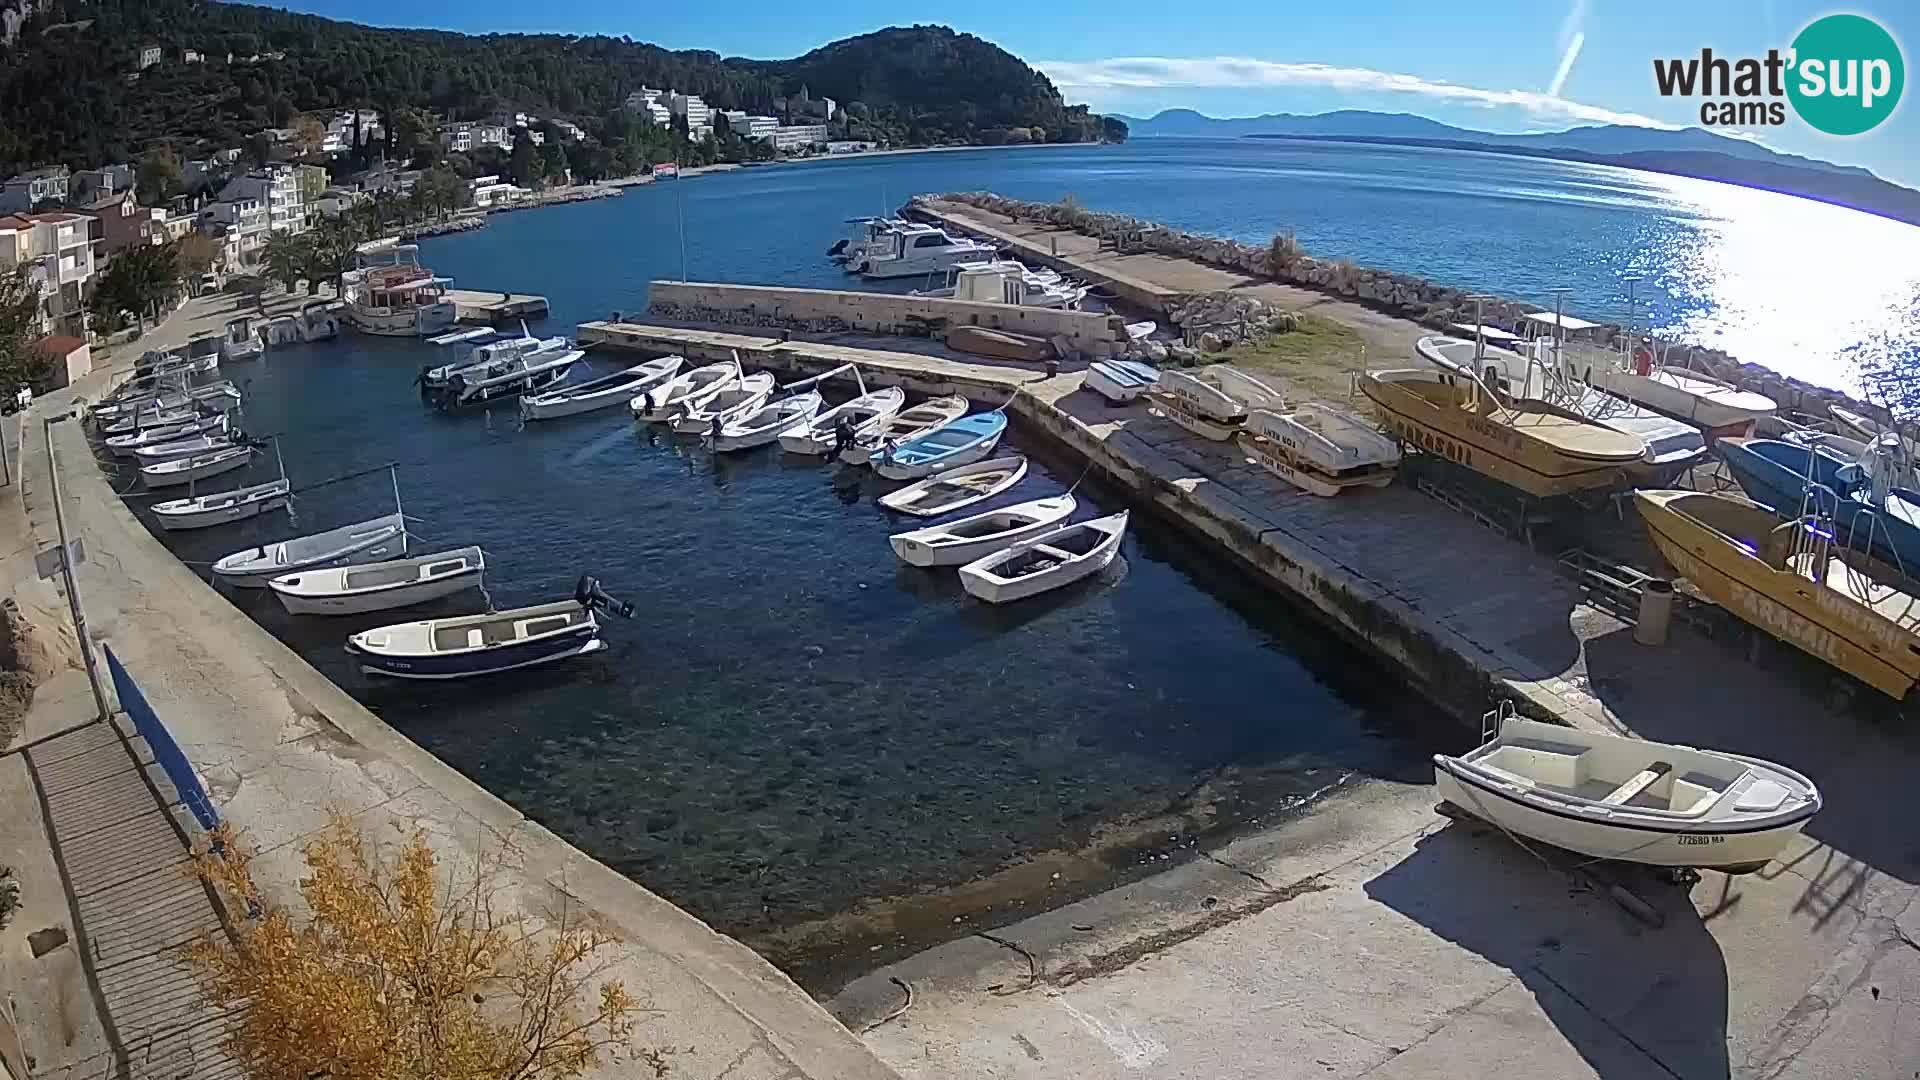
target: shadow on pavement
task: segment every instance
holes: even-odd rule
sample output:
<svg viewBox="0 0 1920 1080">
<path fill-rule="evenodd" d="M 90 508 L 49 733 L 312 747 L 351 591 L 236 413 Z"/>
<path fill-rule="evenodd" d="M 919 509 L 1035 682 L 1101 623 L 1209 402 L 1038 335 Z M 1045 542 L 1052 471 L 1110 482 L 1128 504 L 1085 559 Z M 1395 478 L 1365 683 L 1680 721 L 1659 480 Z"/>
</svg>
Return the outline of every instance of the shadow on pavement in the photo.
<svg viewBox="0 0 1920 1080">
<path fill-rule="evenodd" d="M 1731 1075 L 1727 1049 L 1728 986 L 1725 959 L 1684 890 L 1635 874 L 1628 883 L 1635 893 L 1665 915 L 1665 927 L 1655 930 L 1635 921 L 1606 896 L 1545 865 L 1493 828 L 1479 823 L 1456 823 L 1421 840 L 1415 852 L 1364 885 L 1368 895 L 1443 938 L 1513 973 L 1566 1040 L 1601 1077 L 1679 1076 L 1694 1080 L 1715 1080 Z"/>
</svg>

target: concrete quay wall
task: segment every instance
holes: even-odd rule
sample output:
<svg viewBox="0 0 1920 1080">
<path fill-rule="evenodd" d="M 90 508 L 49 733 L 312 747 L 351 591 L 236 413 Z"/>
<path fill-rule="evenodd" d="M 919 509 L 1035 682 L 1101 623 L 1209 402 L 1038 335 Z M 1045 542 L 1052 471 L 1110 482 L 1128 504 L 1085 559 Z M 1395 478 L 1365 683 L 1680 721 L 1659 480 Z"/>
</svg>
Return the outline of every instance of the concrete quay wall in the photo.
<svg viewBox="0 0 1920 1080">
<path fill-rule="evenodd" d="M 860 291 L 783 288 L 695 282 L 653 281 L 649 287 L 649 313 L 657 318 L 825 333 L 853 331 L 877 334 L 939 334 L 947 327 L 971 326 L 1026 334 L 1050 339 L 1063 338 L 1074 352 L 1101 358 L 1119 351 L 1127 342 L 1124 319 L 1109 314 Z"/>
</svg>

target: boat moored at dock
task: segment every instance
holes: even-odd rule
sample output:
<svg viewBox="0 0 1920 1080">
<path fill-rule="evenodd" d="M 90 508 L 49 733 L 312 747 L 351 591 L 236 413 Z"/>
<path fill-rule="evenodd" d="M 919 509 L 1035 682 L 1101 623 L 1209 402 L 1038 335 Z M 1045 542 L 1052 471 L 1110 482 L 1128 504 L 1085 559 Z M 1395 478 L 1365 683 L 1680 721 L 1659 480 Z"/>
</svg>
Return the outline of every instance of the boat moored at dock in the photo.
<svg viewBox="0 0 1920 1080">
<path fill-rule="evenodd" d="M 872 241 L 863 252 L 847 264 L 851 270 L 869 278 L 923 277 L 956 269 L 960 263 L 994 259 L 996 251 L 992 245 L 956 237 L 937 227 L 918 224 L 903 224 L 888 229 Z"/>
<path fill-rule="evenodd" d="M 213 577 L 236 587 L 265 588 L 269 579 L 293 572 L 345 565 L 386 561 L 406 554 L 407 536 L 403 514 L 397 512 L 323 532 L 263 545 L 224 556 L 213 564 Z"/>
<path fill-rule="evenodd" d="M 908 441 L 885 447 L 873 455 L 870 462 L 878 475 L 891 480 L 913 480 L 984 459 L 991 453 L 1005 433 L 1008 421 L 1004 408 L 990 412 L 962 417 Z"/>
<path fill-rule="evenodd" d="M 342 276 L 342 292 L 346 305 L 347 321 L 359 331 L 378 336 L 412 337 L 439 334 L 458 320 L 457 305 L 447 296 L 452 279 L 436 276 L 420 263 L 416 245 L 379 242 L 363 245 L 357 255 L 359 265 Z"/>
<path fill-rule="evenodd" d="M 968 408 L 968 400 L 960 395 L 949 395 L 929 400 L 904 409 L 873 431 L 856 435 L 853 445 L 841 450 L 839 456 L 843 464 L 866 465 L 885 447 L 914 440 L 935 430 L 963 416 Z"/>
<path fill-rule="evenodd" d="M 1020 481 L 1028 472 L 1028 458 L 1017 454 L 953 467 L 880 497 L 877 502 L 887 509 L 916 516 L 929 517 L 953 512 L 999 494 Z"/>
<path fill-rule="evenodd" d="M 1077 507 L 1077 500 L 1070 494 L 1061 494 L 1004 507 L 916 530 L 894 534 L 889 538 L 892 549 L 901 561 L 917 567 L 959 566 L 1002 550 L 1018 542 L 1056 529 Z"/>
<path fill-rule="evenodd" d="M 533 353 L 498 364 L 456 372 L 449 376 L 445 385 L 431 391 L 427 398 L 440 411 L 450 413 L 472 411 L 507 402 L 516 402 L 523 394 L 536 393 L 560 383 L 585 355 L 584 350 L 573 349 L 558 353 Z"/>
<path fill-rule="evenodd" d="M 790 453 L 810 455 L 824 455 L 854 444 L 863 436 L 879 430 L 901 409 L 906 393 L 896 386 L 866 393 L 816 414 L 805 424 L 783 433 L 779 439 L 782 449 Z"/>
<path fill-rule="evenodd" d="M 682 356 L 669 356 L 629 367 L 621 371 L 579 384 L 565 385 L 555 391 L 522 397 L 520 403 L 523 417 L 528 420 L 544 420 L 579 414 L 628 403 L 636 396 L 647 392 L 677 375 L 685 362 Z"/>
<path fill-rule="evenodd" d="M 724 391 L 743 377 L 741 366 L 737 356 L 730 359 L 686 370 L 658 387 L 635 396 L 629 405 L 636 418 L 651 422 L 669 423 L 682 411 L 699 405 L 712 396 Z"/>
<path fill-rule="evenodd" d="M 818 413 L 824 403 L 821 395 L 814 390 L 767 402 L 752 411 L 724 423 L 717 432 L 710 432 L 707 439 L 713 451 L 720 452 L 749 449 L 774 442 L 787 432 L 805 424 Z"/>
<path fill-rule="evenodd" d="M 230 445 L 216 450 L 144 465 L 139 470 L 144 485 L 149 489 L 166 486 L 175 486 L 193 483 L 245 467 L 255 452 L 255 448 L 248 445 Z"/>
<path fill-rule="evenodd" d="M 408 607 L 446 597 L 480 585 L 485 569 L 485 554 L 477 545 L 464 548 L 397 560 L 300 571 L 270 578 L 266 583 L 290 614 L 357 614 Z"/>
<path fill-rule="evenodd" d="M 1126 511 L 1058 528 L 1035 535 L 960 567 L 959 574 L 964 590 L 982 601 L 998 604 L 1026 598 L 1083 580 L 1108 566 L 1119 553 L 1130 514 Z"/>
<path fill-rule="evenodd" d="M 260 484 L 247 486 L 227 491 L 156 503 L 149 508 L 163 529 L 177 531 L 203 528 L 251 518 L 287 505 L 290 493 L 290 482 L 284 478 Z"/>
<path fill-rule="evenodd" d="M 605 649 L 596 612 L 601 611 L 631 619 L 633 605 L 609 598 L 591 578 L 582 578 L 573 598 L 559 602 L 478 614 L 393 624 L 350 635 L 346 648 L 368 673 L 409 679 L 446 680 L 492 674 L 555 662 Z"/>
<path fill-rule="evenodd" d="M 728 423 L 757 411 L 771 396 L 776 384 L 775 376 L 769 372 L 756 372 L 735 381 L 712 394 L 681 404 L 679 413 L 670 422 L 671 429 L 681 434 L 702 435 L 713 433 Z"/>
</svg>

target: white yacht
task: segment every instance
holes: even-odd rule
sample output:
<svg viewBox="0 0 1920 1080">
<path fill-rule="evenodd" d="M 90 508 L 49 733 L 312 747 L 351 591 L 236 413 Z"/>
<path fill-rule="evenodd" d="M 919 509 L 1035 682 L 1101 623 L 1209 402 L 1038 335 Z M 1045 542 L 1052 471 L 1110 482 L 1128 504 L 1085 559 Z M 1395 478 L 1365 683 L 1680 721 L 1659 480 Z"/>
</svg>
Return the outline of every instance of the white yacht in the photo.
<svg viewBox="0 0 1920 1080">
<path fill-rule="evenodd" d="M 948 287 L 915 294 L 956 300 L 1071 310 L 1076 309 L 1089 290 L 1086 286 L 1064 280 L 1056 272 L 1036 271 L 1015 260 L 995 259 L 956 264 L 952 272 L 952 281 Z"/>
<path fill-rule="evenodd" d="M 870 245 L 866 253 L 849 264 L 853 271 L 869 278 L 888 278 L 922 276 L 954 270 L 961 263 L 993 259 L 996 253 L 992 246 L 981 242 L 953 237 L 942 229 L 930 225 L 907 224 L 893 229 Z"/>
<path fill-rule="evenodd" d="M 448 294 L 452 279 L 436 276 L 419 262 L 417 245 L 381 243 L 365 245 L 357 254 L 358 266 L 342 276 L 342 290 L 348 322 L 362 332 L 382 336 L 408 337 L 437 334 L 457 321 L 457 307 Z"/>
<path fill-rule="evenodd" d="M 878 242 L 882 242 L 896 229 L 906 227 L 908 223 L 901 219 L 892 217 L 855 217 L 846 220 L 846 234 L 829 247 L 827 257 L 835 262 L 852 263 L 861 258 Z"/>
</svg>

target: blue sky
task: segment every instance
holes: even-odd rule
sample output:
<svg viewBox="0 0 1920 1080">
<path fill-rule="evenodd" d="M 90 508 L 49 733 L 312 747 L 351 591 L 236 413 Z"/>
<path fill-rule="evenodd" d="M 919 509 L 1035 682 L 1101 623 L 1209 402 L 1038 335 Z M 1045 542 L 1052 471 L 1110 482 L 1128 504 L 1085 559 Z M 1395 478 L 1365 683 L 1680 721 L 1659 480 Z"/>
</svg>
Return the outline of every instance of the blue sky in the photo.
<svg viewBox="0 0 1920 1080">
<path fill-rule="evenodd" d="M 1147 116 L 1163 108 L 1188 107 L 1216 116 L 1358 108 L 1413 112 L 1466 127 L 1502 131 L 1548 130 L 1611 120 L 1697 125 L 1698 101 L 1660 98 L 1653 83 L 1652 58 L 1696 55 L 1704 45 L 1728 56 L 1756 56 L 1788 45 L 1798 29 L 1820 15 L 1845 10 L 1875 18 L 1901 42 L 1909 68 L 1920 58 L 1920 5 L 1911 0 L 1866 0 L 1839 4 L 1797 0 L 1373 0 L 1350 6 L 1263 0 L 1220 0 L 1198 8 L 1170 7 L 1162 0 L 915 6 L 862 0 L 806 5 L 747 0 L 707 5 L 635 5 L 625 0 L 460 0 L 292 0 L 280 6 L 373 24 L 461 30 L 622 34 L 671 48 L 698 48 L 757 58 L 787 58 L 834 39 L 888 26 L 933 21 L 983 36 L 1049 73 L 1067 98 L 1105 111 Z M 1893 117 L 1868 134 L 1847 138 L 1824 136 L 1791 117 L 1787 125 L 1748 131 L 1775 149 L 1866 167 L 1899 182 L 1920 187 L 1920 107 L 1905 99 Z"/>
</svg>

